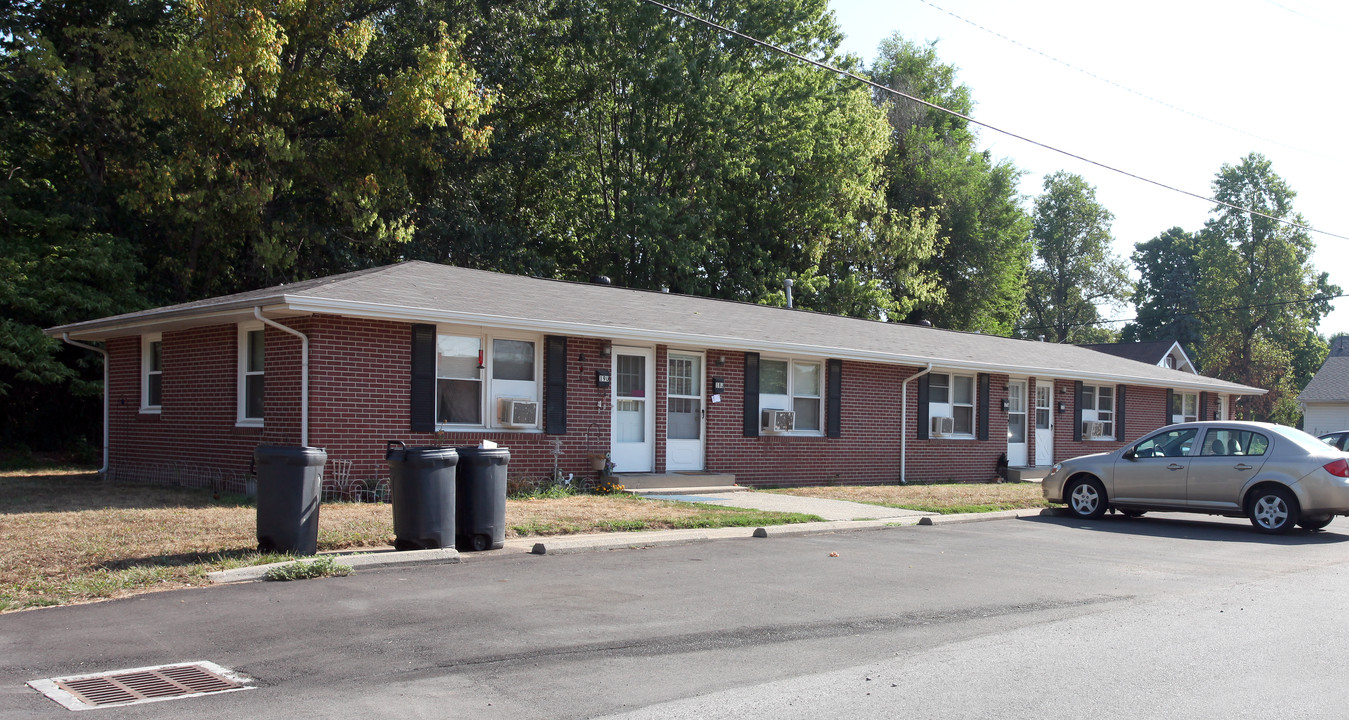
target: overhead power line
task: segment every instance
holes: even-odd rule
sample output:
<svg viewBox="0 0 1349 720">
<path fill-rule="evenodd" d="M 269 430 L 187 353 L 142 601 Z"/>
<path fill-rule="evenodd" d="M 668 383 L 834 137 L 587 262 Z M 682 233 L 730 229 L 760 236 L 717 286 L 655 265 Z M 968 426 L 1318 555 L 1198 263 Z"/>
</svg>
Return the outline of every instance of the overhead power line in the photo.
<svg viewBox="0 0 1349 720">
<path fill-rule="evenodd" d="M 1160 188 L 1239 211 L 1262 217 L 1288 226 L 1338 239 L 1349 240 L 1349 236 L 1333 233 L 1250 209 L 1186 190 L 1070 152 L 978 120 L 964 114 L 894 89 L 843 69 L 804 56 L 792 51 L 655 0 L 640 0 L 646 3 L 727 34 L 740 38 L 816 67 L 854 80 L 882 92 L 914 102 L 1000 134 Z"/>
<path fill-rule="evenodd" d="M 1246 136 L 1252 138 L 1311 156 L 1322 158 L 1326 157 L 1325 152 L 1316 152 L 1293 146 L 1277 140 L 1259 135 L 1191 111 L 1132 88 L 1050 55 L 1044 52 L 998 32 L 926 0 L 917 0 L 922 3 L 953 18 L 1060 65 L 1076 71 L 1094 79 L 1172 110 Z"/>
<path fill-rule="evenodd" d="M 1240 311 L 1272 307 L 1307 304 L 1349 297 L 1349 292 L 1332 295 L 1321 295 L 1293 300 L 1222 307 L 1196 310 L 1191 311 L 1177 310 L 1172 317 L 1192 317 L 1206 315 L 1222 314 Z M 1105 319 L 1072 323 L 1068 323 L 1065 327 L 1084 327 L 1136 321 L 1138 316 L 1125 318 Z M 1063 326 L 1051 325 L 1017 327 L 1016 330 L 1024 331 L 1053 329 Z"/>
</svg>

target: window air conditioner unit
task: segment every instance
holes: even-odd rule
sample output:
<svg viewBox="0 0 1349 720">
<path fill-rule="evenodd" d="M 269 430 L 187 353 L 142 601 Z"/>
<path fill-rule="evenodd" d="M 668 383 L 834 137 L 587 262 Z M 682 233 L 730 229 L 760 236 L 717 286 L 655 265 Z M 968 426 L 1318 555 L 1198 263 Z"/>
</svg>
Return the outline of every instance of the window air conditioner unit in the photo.
<svg viewBox="0 0 1349 720">
<path fill-rule="evenodd" d="M 1099 421 L 1083 421 L 1082 436 L 1088 439 L 1096 439 L 1104 436 L 1104 423 Z"/>
<path fill-rule="evenodd" d="M 761 413 L 761 423 L 763 431 L 769 433 L 781 433 L 794 431 L 794 412 L 780 409 L 763 409 Z"/>
<path fill-rule="evenodd" d="M 498 418 L 499 424 L 505 427 L 534 427 L 538 425 L 539 409 L 539 402 L 522 398 L 500 398 Z"/>
<path fill-rule="evenodd" d="M 938 437 L 953 434 L 954 432 L 954 417 L 934 416 L 930 418 L 930 435 Z"/>
</svg>

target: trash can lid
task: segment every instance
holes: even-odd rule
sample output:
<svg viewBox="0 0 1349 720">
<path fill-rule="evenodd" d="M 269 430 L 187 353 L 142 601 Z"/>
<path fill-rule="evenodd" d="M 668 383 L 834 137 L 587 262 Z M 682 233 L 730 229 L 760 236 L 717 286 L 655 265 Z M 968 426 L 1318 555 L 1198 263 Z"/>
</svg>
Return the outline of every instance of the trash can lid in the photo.
<svg viewBox="0 0 1349 720">
<path fill-rule="evenodd" d="M 281 465 L 316 466 L 326 463 L 327 455 L 325 451 L 319 448 L 311 447 L 287 446 L 272 446 L 260 445 L 255 448 L 254 454 L 255 462 L 259 464 Z"/>
</svg>

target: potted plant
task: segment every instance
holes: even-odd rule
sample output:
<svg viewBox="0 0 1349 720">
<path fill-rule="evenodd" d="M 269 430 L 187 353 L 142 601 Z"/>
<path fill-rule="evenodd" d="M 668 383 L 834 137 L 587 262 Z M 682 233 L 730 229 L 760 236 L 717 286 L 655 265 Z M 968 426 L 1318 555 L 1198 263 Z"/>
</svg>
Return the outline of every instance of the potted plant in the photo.
<svg viewBox="0 0 1349 720">
<path fill-rule="evenodd" d="M 608 462 L 609 458 L 608 453 L 593 453 L 589 455 L 591 467 L 593 471 L 602 472 Z"/>
</svg>

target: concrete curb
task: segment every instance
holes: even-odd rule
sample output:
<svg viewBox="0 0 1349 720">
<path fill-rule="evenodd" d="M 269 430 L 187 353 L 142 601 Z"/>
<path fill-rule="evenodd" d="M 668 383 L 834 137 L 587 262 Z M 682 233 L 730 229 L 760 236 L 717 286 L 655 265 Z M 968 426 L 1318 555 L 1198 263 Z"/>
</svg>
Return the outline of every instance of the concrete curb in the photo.
<svg viewBox="0 0 1349 720">
<path fill-rule="evenodd" d="M 323 553 L 358 570 L 364 569 L 460 563 L 514 552 L 538 555 L 564 555 L 603 551 L 691 545 L 726 539 L 751 538 L 774 538 L 875 530 L 898 527 L 946 525 L 1041 516 L 1060 516 L 1064 514 L 1060 509 L 1048 508 L 950 515 L 930 515 L 861 520 L 827 521 L 768 526 L 686 530 L 666 530 L 608 533 L 573 536 L 557 536 L 538 539 L 520 538 L 506 541 L 501 554 L 490 551 L 463 556 L 455 549 L 400 551 L 385 549 L 361 553 Z M 269 569 L 287 563 L 275 563 L 208 573 L 207 578 L 214 584 L 262 581 Z M 310 562 L 318 558 L 304 558 L 301 562 Z"/>
<path fill-rule="evenodd" d="M 1024 509 L 983 513 L 973 513 L 925 516 L 919 520 L 917 524 L 927 526 L 935 525 L 956 524 L 1039 516 L 1048 516 L 1057 514 L 1054 509 L 1046 508 L 1039 509 Z"/>
<path fill-rule="evenodd" d="M 317 557 L 298 559 L 299 562 L 312 562 L 324 557 L 331 557 L 340 564 L 349 566 L 359 571 L 360 569 L 459 563 L 461 559 L 458 551 L 451 548 L 409 551 L 381 550 L 361 553 L 325 553 Z M 263 581 L 268 570 L 296 561 L 277 562 L 208 573 L 207 578 L 214 584 L 220 584 Z"/>
</svg>

